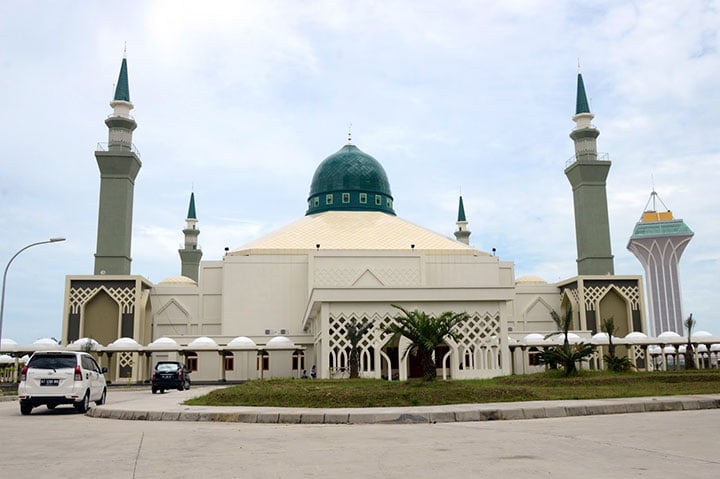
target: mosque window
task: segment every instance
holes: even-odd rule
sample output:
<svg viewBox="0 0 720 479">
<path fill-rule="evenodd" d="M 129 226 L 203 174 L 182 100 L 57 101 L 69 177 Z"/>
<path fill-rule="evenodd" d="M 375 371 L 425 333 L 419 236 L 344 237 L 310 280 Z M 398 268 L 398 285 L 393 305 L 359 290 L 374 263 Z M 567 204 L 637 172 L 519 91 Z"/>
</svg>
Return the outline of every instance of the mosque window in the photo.
<svg viewBox="0 0 720 479">
<path fill-rule="evenodd" d="M 360 203 L 365 204 L 367 203 L 367 193 L 360 193 L 359 199 Z"/>
<path fill-rule="evenodd" d="M 382 204 L 382 199 L 381 195 L 375 195 L 375 203 L 377 206 L 381 206 Z"/>
<path fill-rule="evenodd" d="M 388 208 L 392 208 L 392 200 L 389 198 L 387 198 L 386 201 L 386 205 Z"/>
<path fill-rule="evenodd" d="M 315 197 L 313 200 L 313 205 L 314 207 L 318 207 L 320 202 L 319 197 Z"/>
<path fill-rule="evenodd" d="M 260 370 L 262 364 L 262 370 L 265 371 L 269 371 L 270 367 L 270 357 L 268 353 L 264 353 L 261 355 L 257 355 L 256 368 L 258 370 Z"/>
<path fill-rule="evenodd" d="M 186 352 L 186 363 L 187 367 L 189 370 L 194 372 L 198 370 L 198 357 L 197 353 L 192 352 L 188 352 L 187 354 Z"/>
<path fill-rule="evenodd" d="M 294 371 L 301 370 L 305 370 L 305 356 L 303 352 L 295 351 L 292 356 L 292 370 Z"/>
<path fill-rule="evenodd" d="M 327 194 L 326 197 L 326 205 L 332 205 L 333 203 L 333 194 Z"/>
<path fill-rule="evenodd" d="M 342 196 L 342 203 L 345 204 L 349 203 L 350 201 L 350 194 L 348 193 L 343 193 Z"/>
<path fill-rule="evenodd" d="M 224 367 L 225 371 L 233 371 L 234 369 L 234 356 L 231 354 L 229 354 L 224 357 Z"/>
</svg>

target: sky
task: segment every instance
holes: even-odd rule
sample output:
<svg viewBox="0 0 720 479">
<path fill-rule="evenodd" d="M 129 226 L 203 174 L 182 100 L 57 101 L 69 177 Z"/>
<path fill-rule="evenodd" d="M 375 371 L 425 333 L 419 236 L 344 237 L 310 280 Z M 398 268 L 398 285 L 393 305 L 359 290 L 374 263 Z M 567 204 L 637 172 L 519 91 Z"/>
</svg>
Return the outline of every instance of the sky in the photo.
<svg viewBox="0 0 720 479">
<path fill-rule="evenodd" d="M 41 337 L 61 337 L 65 275 L 93 274 L 100 180 L 94 154 L 98 142 L 107 142 L 106 118 L 126 45 L 132 113 L 138 124 L 133 139 L 143 164 L 135 184 L 131 272 L 157 282 L 181 272 L 179 255 L 190 193 L 194 191 L 204 260 L 220 260 L 226 247 L 234 249 L 304 215 L 312 176 L 319 163 L 345 145 L 350 127 L 354 144 L 383 164 L 390 181 L 397 215 L 451 238 L 456 227 L 458 196 L 462 194 L 473 246 L 514 262 L 516 277 L 534 274 L 551 283 L 577 275 L 572 191 L 563 169 L 575 152 L 570 137 L 579 63 L 598 131 L 598 151 L 608 153 L 612 165 L 606 185 L 616 274 L 643 274 L 642 265 L 625 247 L 654 187 L 665 205 L 696 233 L 679 263 L 685 316 L 692 312 L 698 327 L 720 336 L 720 296 L 714 289 L 720 268 L 720 131 L 720 3 L 716 1 L 590 1 L 555 0 L 451 1 L 171 1 L 110 2 L 0 2 L 0 129 L 3 145 L 0 161 L 0 197 L 5 235 L 0 243 L 0 267 L 27 244 L 61 236 L 67 241 L 28 248 L 12 262 L 7 275 L 2 336 L 26 345 Z"/>
</svg>

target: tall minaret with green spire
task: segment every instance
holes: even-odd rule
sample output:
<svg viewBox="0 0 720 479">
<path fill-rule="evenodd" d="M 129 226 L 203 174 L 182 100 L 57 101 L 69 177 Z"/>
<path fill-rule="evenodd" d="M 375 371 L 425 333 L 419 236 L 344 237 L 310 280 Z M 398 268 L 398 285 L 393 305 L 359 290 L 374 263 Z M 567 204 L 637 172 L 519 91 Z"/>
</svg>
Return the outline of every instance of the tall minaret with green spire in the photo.
<svg viewBox="0 0 720 479">
<path fill-rule="evenodd" d="M 199 266 L 202 255 L 202 251 L 198 245 L 198 236 L 201 232 L 197 227 L 197 219 L 195 206 L 194 191 L 191 194 L 186 223 L 186 227 L 183 231 L 185 240 L 183 249 L 179 249 L 181 261 L 181 275 L 193 279 L 197 284 L 199 275 Z"/>
<path fill-rule="evenodd" d="M 458 241 L 465 244 L 469 244 L 469 237 L 471 233 L 467 228 L 467 222 L 465 214 L 463 200 L 461 195 L 459 199 L 458 215 L 456 224 L 459 229 L 453 233 Z"/>
<path fill-rule="evenodd" d="M 583 80 L 582 74 L 578 71 L 576 110 L 573 120 L 577 125 L 570 135 L 575 144 L 575 155 L 568 161 L 565 173 L 572 186 L 573 192 L 577 251 L 578 275 L 599 275 L 614 274 L 614 266 L 610 240 L 606 187 L 606 180 L 611 164 L 606 154 L 598 156 L 596 140 L 600 132 L 590 123 L 594 116 L 590 111 Z"/>
<path fill-rule="evenodd" d="M 131 243 L 134 182 L 142 164 L 132 143 L 132 134 L 137 126 L 129 111 L 135 107 L 130 101 L 127 67 L 127 61 L 124 55 L 114 96 L 110 104 L 113 109 L 112 115 L 105 120 L 109 132 L 107 144 L 99 144 L 95 155 L 101 176 L 97 241 L 94 270 L 94 274 L 129 275 L 131 271 Z"/>
</svg>

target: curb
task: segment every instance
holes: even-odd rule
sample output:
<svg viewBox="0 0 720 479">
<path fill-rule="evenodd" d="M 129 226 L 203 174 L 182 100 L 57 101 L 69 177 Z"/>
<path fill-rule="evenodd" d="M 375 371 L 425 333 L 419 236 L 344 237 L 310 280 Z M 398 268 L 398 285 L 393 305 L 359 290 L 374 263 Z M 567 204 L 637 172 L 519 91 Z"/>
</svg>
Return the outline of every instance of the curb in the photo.
<svg viewBox="0 0 720 479">
<path fill-rule="evenodd" d="M 575 401 L 545 401 L 541 404 L 535 403 L 477 404 L 448 406 L 395 408 L 391 411 L 367 409 L 341 409 L 337 410 L 277 408 L 276 409 L 243 407 L 236 411 L 208 411 L 208 407 L 198 407 L 182 406 L 182 410 L 164 411 L 151 411 L 112 409 L 107 406 L 96 407 L 87 412 L 87 416 L 98 418 L 128 420 L 216 422 L 278 424 L 422 424 L 537 419 L 650 412 L 720 409 L 720 398 L 716 395 L 681 396 Z"/>
</svg>

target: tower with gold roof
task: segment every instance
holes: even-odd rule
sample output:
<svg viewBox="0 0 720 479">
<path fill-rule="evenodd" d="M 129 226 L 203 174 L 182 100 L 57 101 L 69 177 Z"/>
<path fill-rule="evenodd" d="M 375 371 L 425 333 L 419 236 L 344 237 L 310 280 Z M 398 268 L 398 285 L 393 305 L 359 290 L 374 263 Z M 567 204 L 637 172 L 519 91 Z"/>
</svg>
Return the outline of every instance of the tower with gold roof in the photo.
<svg viewBox="0 0 720 479">
<path fill-rule="evenodd" d="M 638 259 L 644 267 L 650 316 L 650 334 L 657 335 L 667 330 L 683 335 L 683 318 L 678 264 L 681 256 L 694 234 L 682 219 L 675 219 L 672 213 L 662 202 L 653 190 L 640 220 L 636 225 L 627 247 Z M 665 211 L 659 211 L 658 206 L 662 206 Z"/>
</svg>

